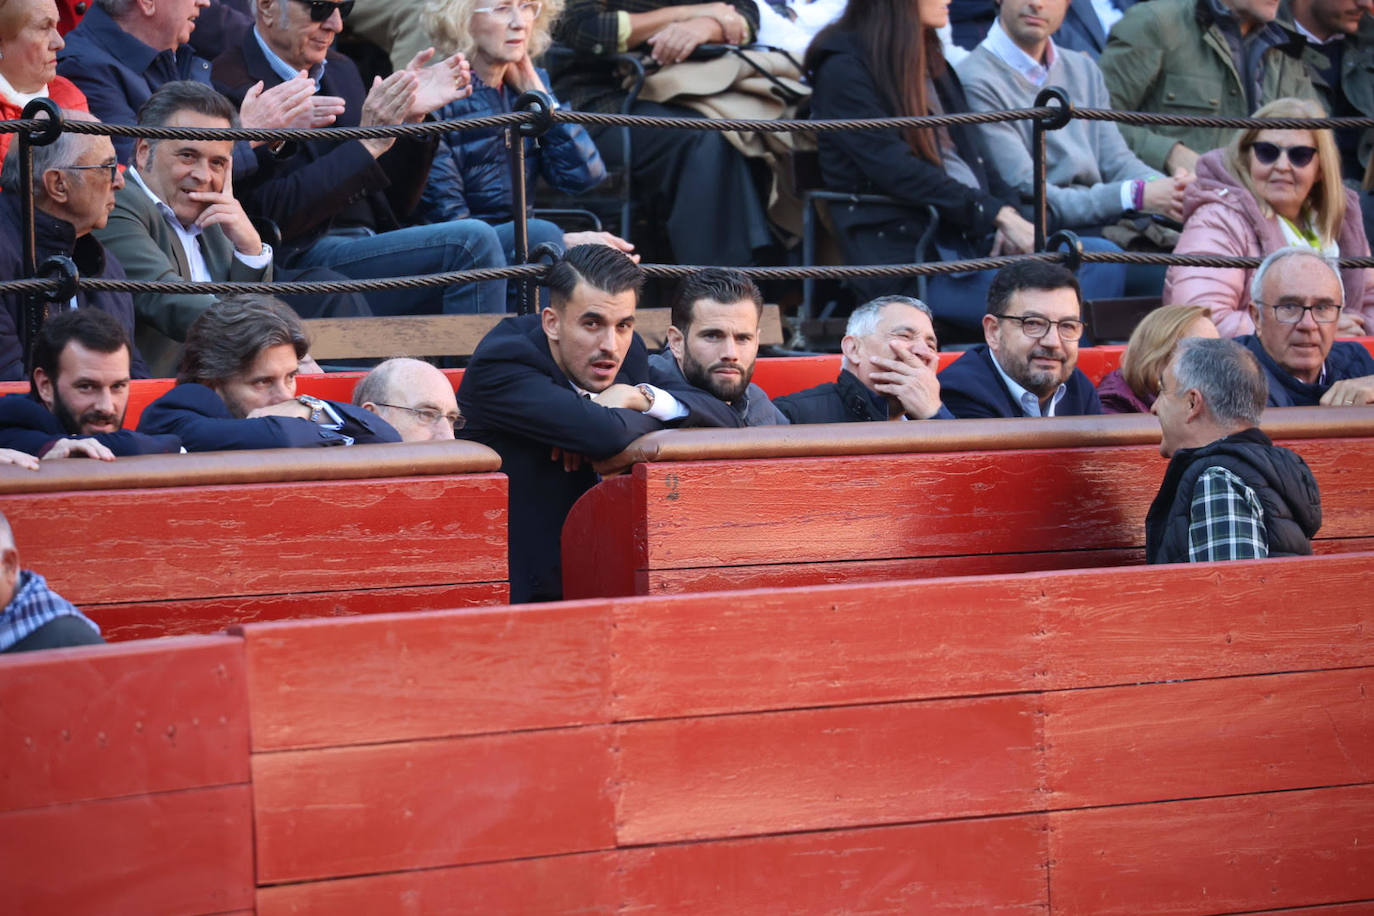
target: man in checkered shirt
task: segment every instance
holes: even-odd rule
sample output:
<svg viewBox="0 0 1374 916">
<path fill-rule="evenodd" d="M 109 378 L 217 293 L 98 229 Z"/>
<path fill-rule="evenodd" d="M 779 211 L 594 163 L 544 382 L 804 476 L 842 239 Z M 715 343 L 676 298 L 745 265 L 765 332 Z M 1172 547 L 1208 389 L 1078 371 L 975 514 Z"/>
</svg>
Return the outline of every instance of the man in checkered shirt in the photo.
<svg viewBox="0 0 1374 916">
<path fill-rule="evenodd" d="M 0 513 L 0 652 L 14 652 L 102 643 L 97 625 L 86 617 L 74 606 L 49 588 L 41 575 L 21 568 L 18 552 L 7 519 Z"/>
<path fill-rule="evenodd" d="M 1161 377 L 1160 394 L 1153 407 L 1162 428 L 1161 454 L 1172 459 L 1146 521 L 1146 559 L 1151 563 L 1228 560 L 1312 554 L 1310 540 L 1322 524 L 1318 486 L 1306 464 L 1295 452 L 1276 446 L 1256 427 L 1268 396 L 1267 381 L 1254 356 L 1231 340 L 1185 339 Z"/>
</svg>

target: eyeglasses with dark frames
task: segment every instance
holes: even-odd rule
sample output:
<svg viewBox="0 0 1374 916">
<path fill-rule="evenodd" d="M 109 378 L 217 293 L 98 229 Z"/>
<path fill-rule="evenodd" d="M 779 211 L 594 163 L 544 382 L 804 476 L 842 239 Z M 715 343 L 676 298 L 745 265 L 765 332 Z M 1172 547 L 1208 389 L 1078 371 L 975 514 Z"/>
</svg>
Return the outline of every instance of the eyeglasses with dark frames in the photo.
<svg viewBox="0 0 1374 916">
<path fill-rule="evenodd" d="M 413 408 L 407 406 L 375 402 L 378 406 L 407 411 L 415 414 L 423 425 L 428 426 L 436 425 L 441 419 L 447 422 L 455 432 L 465 427 L 466 418 L 460 414 L 449 415 L 432 408 Z"/>
<path fill-rule="evenodd" d="M 1306 312 L 1311 312 L 1314 321 L 1321 324 L 1330 324 L 1339 320 L 1342 308 L 1340 304 L 1332 302 L 1323 302 L 1312 305 L 1306 305 L 1290 302 L 1282 302 L 1272 305 L 1256 301 L 1257 306 L 1272 308 L 1277 321 L 1284 324 L 1300 324 Z"/>
<path fill-rule="evenodd" d="M 337 9 L 342 19 L 347 19 L 355 4 L 355 0 L 342 0 L 342 2 L 331 2 L 331 0 L 294 0 L 309 7 L 311 22 L 325 22 Z"/>
<path fill-rule="evenodd" d="M 1084 322 L 1077 319 L 1062 319 L 1058 321 L 1052 321 L 1041 316 L 996 315 L 997 320 L 1011 320 L 1019 323 L 1023 334 L 1030 339 L 1042 339 L 1047 335 L 1052 325 L 1056 327 L 1059 338 L 1064 341 L 1072 342 L 1081 338 L 1085 328 Z"/>
<path fill-rule="evenodd" d="M 118 162 L 113 162 L 88 165 L 61 167 L 60 170 L 67 171 L 104 170 L 108 172 L 109 180 L 112 185 L 116 179 L 118 172 Z"/>
<path fill-rule="evenodd" d="M 1290 164 L 1295 168 L 1303 168 L 1310 164 L 1318 152 L 1315 147 L 1303 145 L 1283 147 L 1267 142 L 1261 141 L 1251 144 L 1250 148 L 1258 162 L 1264 165 L 1271 165 L 1276 162 L 1280 154 L 1285 154 Z"/>
</svg>

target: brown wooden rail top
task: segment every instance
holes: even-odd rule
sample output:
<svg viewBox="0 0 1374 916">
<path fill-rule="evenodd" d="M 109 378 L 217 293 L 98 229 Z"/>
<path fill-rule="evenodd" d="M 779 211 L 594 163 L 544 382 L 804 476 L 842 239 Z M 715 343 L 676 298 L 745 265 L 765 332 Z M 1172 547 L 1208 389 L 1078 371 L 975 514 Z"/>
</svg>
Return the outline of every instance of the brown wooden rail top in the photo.
<svg viewBox="0 0 1374 916">
<path fill-rule="evenodd" d="M 656 431 L 636 439 L 625 451 L 596 465 L 600 474 L 618 473 L 639 462 L 655 462 L 841 456 L 879 454 L 1148 445 L 1160 442 L 1160 427 L 1155 417 L 1141 413 L 1077 417 L 949 420 L 913 422 L 879 422 L 769 426 L 744 429 L 696 429 Z M 1273 440 L 1358 437 L 1374 436 L 1374 411 L 1367 407 L 1329 408 L 1299 407 L 1266 409 L 1260 426 Z"/>
<path fill-rule="evenodd" d="M 208 485 L 337 480 L 493 472 L 501 469 L 498 453 L 476 442 L 444 442 L 371 444 L 348 447 L 275 449 L 132 456 L 108 462 L 79 458 L 44 461 L 38 473 L 6 465 L 0 467 L 0 494 L 86 490 L 160 488 Z"/>
</svg>

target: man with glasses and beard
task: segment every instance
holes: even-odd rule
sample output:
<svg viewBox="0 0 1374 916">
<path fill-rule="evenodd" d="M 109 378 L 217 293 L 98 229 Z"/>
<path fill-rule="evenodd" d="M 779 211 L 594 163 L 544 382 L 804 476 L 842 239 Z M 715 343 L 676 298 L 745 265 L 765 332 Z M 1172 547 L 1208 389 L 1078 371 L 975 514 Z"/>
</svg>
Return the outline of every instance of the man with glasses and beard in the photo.
<svg viewBox="0 0 1374 916">
<path fill-rule="evenodd" d="M 730 269 L 708 268 L 689 275 L 681 282 L 673 302 L 670 327 L 667 333 L 668 351 L 650 357 L 651 382 L 679 397 L 690 394 L 706 394 L 728 405 L 740 421 L 733 425 L 752 426 L 787 424 L 787 420 L 760 387 L 751 383 L 759 345 L 759 321 L 762 311 L 762 296 L 756 285 L 744 274 Z"/>
<path fill-rule="evenodd" d="M 46 459 L 80 456 L 112 461 L 116 456 L 179 451 L 181 441 L 174 435 L 149 436 L 123 428 L 130 387 L 130 349 L 127 334 L 118 321 L 99 309 L 85 308 L 61 313 L 45 322 L 35 342 L 30 394 L 13 394 L 0 399 L 0 448 L 10 448 Z"/>
<path fill-rule="evenodd" d="M 982 320 L 986 343 L 969 350 L 939 375 L 946 406 L 957 418 L 1020 417 L 1043 417 L 1100 414 L 1102 409 L 1092 382 L 1077 368 L 1078 342 L 1083 332 L 1080 286 L 1074 274 L 1062 266 L 1041 261 L 1028 261 L 1010 265 L 998 273 L 989 288 L 987 311 Z"/>
</svg>

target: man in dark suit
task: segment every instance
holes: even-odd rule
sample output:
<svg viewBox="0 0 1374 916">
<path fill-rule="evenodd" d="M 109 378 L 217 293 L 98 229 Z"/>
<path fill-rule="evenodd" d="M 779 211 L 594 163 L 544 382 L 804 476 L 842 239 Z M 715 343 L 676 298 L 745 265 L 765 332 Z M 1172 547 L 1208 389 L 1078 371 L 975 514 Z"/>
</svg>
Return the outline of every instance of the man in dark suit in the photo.
<svg viewBox="0 0 1374 916">
<path fill-rule="evenodd" d="M 1079 339 L 1083 332 L 1080 285 L 1073 273 L 1062 266 L 1041 261 L 1027 261 L 1007 266 L 996 275 L 989 289 L 987 311 L 982 320 L 986 343 L 969 350 L 939 375 L 945 403 L 957 418 L 1036 417 L 1101 414 L 1101 407 L 1093 384 L 1076 366 Z"/>
<path fill-rule="evenodd" d="M 294 267 L 328 267 L 356 280 L 505 266 L 504 252 L 494 228 L 479 220 L 465 219 L 402 229 L 402 222 L 421 199 L 437 141 L 431 137 L 306 142 L 296 154 L 259 169 L 251 179 L 237 185 L 248 212 L 273 219 L 281 231 L 284 250 L 277 254 L 278 262 Z M 213 63 L 214 83 L 233 100 L 242 99 L 259 81 L 270 89 L 305 72 L 326 96 L 343 98 L 344 110 L 337 120 L 339 127 L 418 123 L 433 111 L 471 92 L 467 62 L 457 54 L 434 66 L 422 69 L 424 58 L 365 89 L 357 68 L 347 57 L 331 50 L 348 4 L 321 0 L 258 0 L 254 30 L 237 46 L 223 53 Z M 375 314 L 505 312 L 504 280 L 439 288 L 388 291 L 367 297 Z"/>
<path fill-rule="evenodd" d="M 501 454 L 503 471 L 509 476 L 510 595 L 513 603 L 559 599 L 562 593 L 560 538 L 563 523 L 575 500 L 596 483 L 597 476 L 587 462 L 613 457 L 643 434 L 663 428 L 665 422 L 692 422 L 700 407 L 649 384 L 647 350 L 633 329 L 642 272 L 630 258 L 609 246 L 585 245 L 572 248 L 549 273 L 550 306 L 540 314 L 503 319 L 479 344 L 464 375 L 457 397 L 467 423 L 461 436 L 486 444 Z"/>
<path fill-rule="evenodd" d="M 295 394 L 299 361 L 307 355 L 308 343 L 298 317 L 286 304 L 270 296 L 247 294 L 220 301 L 199 316 L 188 332 L 176 386 L 143 410 L 138 430 L 152 434 L 170 433 L 179 436 L 188 451 L 330 446 L 401 441 L 395 430 L 377 415 L 351 405 Z"/>
<path fill-rule="evenodd" d="M 918 299 L 898 295 L 879 297 L 853 310 L 842 339 L 841 371 L 838 380 L 778 398 L 774 404 L 793 423 L 825 423 L 898 420 L 949 419 L 953 416 L 941 401 L 941 382 L 937 379 L 938 345 L 930 308 Z"/>
<path fill-rule="evenodd" d="M 130 386 L 130 344 L 123 325 L 106 313 L 92 307 L 62 312 L 44 322 L 34 343 L 34 364 L 30 378 L 31 392 L 0 397 L 0 448 L 9 448 L 46 459 L 82 456 L 112 461 L 116 456 L 180 451 L 180 440 L 174 435 L 149 436 L 123 428 Z"/>
</svg>

